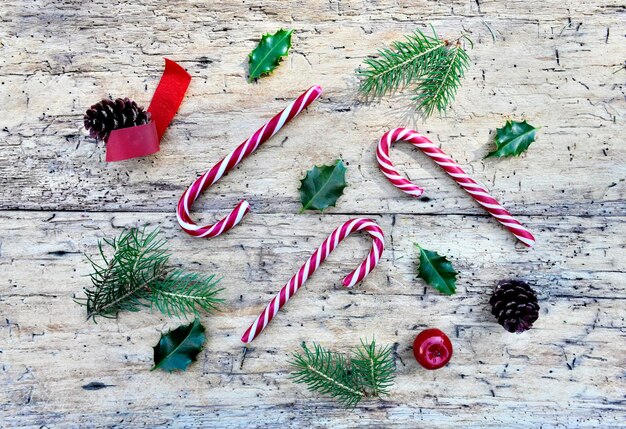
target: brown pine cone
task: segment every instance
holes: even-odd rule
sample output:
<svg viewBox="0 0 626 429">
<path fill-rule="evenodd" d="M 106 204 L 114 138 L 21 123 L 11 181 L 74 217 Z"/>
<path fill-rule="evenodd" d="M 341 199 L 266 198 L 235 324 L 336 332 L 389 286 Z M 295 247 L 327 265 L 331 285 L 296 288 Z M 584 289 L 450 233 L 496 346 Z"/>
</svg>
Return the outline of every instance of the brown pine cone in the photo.
<svg viewBox="0 0 626 429">
<path fill-rule="evenodd" d="M 145 124 L 150 122 L 150 113 L 145 111 L 143 107 L 137 105 L 134 101 L 127 98 L 118 98 L 115 100 L 109 99 L 105 99 L 89 108 L 84 115 L 84 124 L 86 129 L 90 132 L 90 136 L 99 140 L 106 142 L 111 132 L 116 129 L 125 128 Z"/>
<path fill-rule="evenodd" d="M 533 323 L 538 319 L 539 306 L 536 294 L 528 284 L 522 281 L 516 280 L 503 280 L 498 283 L 489 302 L 492 306 L 492 314 L 497 318 L 499 323 L 509 332 L 521 333 L 531 328 Z"/>
</svg>

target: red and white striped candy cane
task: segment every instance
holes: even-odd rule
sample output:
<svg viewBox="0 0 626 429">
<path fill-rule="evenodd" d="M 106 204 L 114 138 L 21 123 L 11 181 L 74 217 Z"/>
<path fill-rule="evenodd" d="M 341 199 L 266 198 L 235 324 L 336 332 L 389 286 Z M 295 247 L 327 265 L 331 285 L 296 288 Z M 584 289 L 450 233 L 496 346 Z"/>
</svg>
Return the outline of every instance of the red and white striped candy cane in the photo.
<svg viewBox="0 0 626 429">
<path fill-rule="evenodd" d="M 313 102 L 318 99 L 322 91 L 320 85 L 314 85 L 302 94 L 298 98 L 259 129 L 250 137 L 229 154 L 216 164 L 207 172 L 194 181 L 192 185 L 187 189 L 180 199 L 177 208 L 177 220 L 184 231 L 193 236 L 200 237 L 214 237 L 222 234 L 238 224 L 250 209 L 249 203 L 243 200 L 225 217 L 213 225 L 199 226 L 190 218 L 190 207 L 203 191 L 215 183 L 225 174 L 241 162 L 244 158 L 252 153 L 264 142 L 274 135 L 287 123 Z"/>
<path fill-rule="evenodd" d="M 519 240 L 528 247 L 532 246 L 535 240 L 532 234 L 506 210 L 481 186 L 464 172 L 461 167 L 436 146 L 426 137 L 413 130 L 405 128 L 396 128 L 384 134 L 380 140 L 377 149 L 377 159 L 381 170 L 392 184 L 410 195 L 417 197 L 421 196 L 424 190 L 401 176 L 394 167 L 389 156 L 389 149 L 392 143 L 399 141 L 406 141 L 417 147 L 439 165 L 467 192 Z"/>
<path fill-rule="evenodd" d="M 369 233 L 373 240 L 372 246 L 366 259 L 353 271 L 341 281 L 345 287 L 351 287 L 365 278 L 374 268 L 379 261 L 384 249 L 384 235 L 382 229 L 372 220 L 365 218 L 356 218 L 346 222 L 334 231 L 330 235 L 290 280 L 270 302 L 264 310 L 250 326 L 241 338 L 242 342 L 248 344 L 258 336 L 287 301 L 291 298 L 342 240 L 352 233 L 357 231 L 364 230 Z"/>
</svg>

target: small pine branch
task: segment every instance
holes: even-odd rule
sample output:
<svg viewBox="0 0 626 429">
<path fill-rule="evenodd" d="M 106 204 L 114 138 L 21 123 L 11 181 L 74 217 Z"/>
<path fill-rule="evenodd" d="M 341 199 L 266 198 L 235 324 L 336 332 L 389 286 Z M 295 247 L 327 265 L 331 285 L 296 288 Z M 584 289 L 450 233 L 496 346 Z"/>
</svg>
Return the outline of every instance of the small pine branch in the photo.
<svg viewBox="0 0 626 429">
<path fill-rule="evenodd" d="M 295 353 L 291 364 L 296 370 L 292 376 L 295 382 L 306 384 L 309 390 L 329 395 L 337 399 L 347 407 L 355 407 L 365 395 L 362 390 L 356 378 L 352 375 L 349 362 L 343 355 L 325 349 L 314 342 L 312 351 L 303 342 L 302 347 L 304 354 Z"/>
<path fill-rule="evenodd" d="M 469 66 L 469 58 L 461 45 L 460 40 L 468 37 L 464 35 L 452 42 L 440 39 L 433 28 L 433 36 L 428 36 L 417 30 L 414 34 L 407 36 L 404 41 L 395 41 L 391 48 L 378 51 L 379 57 L 365 60 L 367 68 L 357 70 L 357 76 L 361 77 L 360 92 L 366 96 L 381 96 L 395 91 L 402 87 L 414 84 L 417 92 L 416 100 L 416 109 L 422 113 L 425 118 L 429 116 L 436 110 L 442 113 L 454 99 L 462 77 Z"/>
<path fill-rule="evenodd" d="M 395 91 L 401 87 L 406 86 L 423 76 L 429 64 L 437 63 L 439 57 L 445 54 L 445 43 L 437 38 L 428 36 L 417 30 L 413 34 L 406 36 L 404 41 L 397 41 L 393 43 L 393 49 L 378 50 L 379 58 L 365 60 L 368 69 L 357 71 L 357 75 L 362 78 L 360 91 L 365 95 L 381 96 Z"/>
<path fill-rule="evenodd" d="M 167 275 L 164 279 L 157 280 L 151 286 L 152 293 L 151 298 L 152 305 L 164 314 L 176 317 L 185 316 L 188 314 L 198 315 L 198 308 L 210 313 L 217 310 L 217 305 L 224 301 L 216 296 L 222 289 L 216 287 L 220 280 L 214 280 L 215 275 L 205 276 L 195 273 L 189 273 L 179 270 L 175 270 Z"/>
<path fill-rule="evenodd" d="M 393 384 L 395 369 L 396 369 L 394 359 L 392 354 L 392 350 L 389 346 L 377 349 L 374 338 L 372 342 L 368 344 L 362 340 L 360 346 L 355 348 L 355 355 L 351 360 L 353 372 L 360 378 L 362 384 L 369 389 L 372 396 L 388 395 L 389 387 Z"/>
<path fill-rule="evenodd" d="M 116 239 L 106 239 L 98 243 L 99 253 L 104 263 L 98 264 L 90 259 L 94 272 L 90 275 L 93 285 L 92 289 L 84 289 L 86 297 L 84 301 L 87 308 L 87 319 L 99 316 L 107 318 L 116 318 L 119 311 L 137 311 L 146 304 L 144 302 L 148 295 L 148 285 L 162 274 L 169 257 L 164 250 L 165 241 L 157 238 L 158 229 L 148 234 L 134 228 L 124 232 Z M 103 243 L 112 248 L 113 254 L 110 258 L 106 256 Z"/>
<path fill-rule="evenodd" d="M 457 41 L 454 46 L 446 48 L 446 55 L 443 56 L 437 66 L 432 68 L 425 76 L 423 80 L 419 83 L 415 100 L 418 104 L 417 108 L 426 117 L 430 116 L 436 109 L 439 113 L 443 113 L 449 104 L 454 100 L 457 91 L 461 84 L 460 79 L 464 77 L 465 72 L 469 66 L 469 57 L 458 41 Z"/>
<path fill-rule="evenodd" d="M 88 318 L 116 318 L 120 311 L 138 311 L 143 307 L 152 305 L 167 315 L 181 316 L 190 313 L 197 314 L 197 307 L 208 311 L 213 310 L 220 300 L 214 295 L 220 290 L 215 288 L 217 281 L 213 281 L 213 276 L 203 276 L 168 269 L 169 254 L 166 247 L 166 240 L 159 237 L 159 229 L 148 232 L 134 228 L 121 233 L 118 238 L 104 240 L 98 243 L 101 262 L 96 262 L 88 257 L 94 271 L 90 274 L 92 288 L 84 288 L 85 298 L 75 300 L 87 308 Z M 104 249 L 108 245 L 113 256 L 108 256 Z"/>
<path fill-rule="evenodd" d="M 388 394 L 388 389 L 392 385 L 396 368 L 390 347 L 377 348 L 374 339 L 370 344 L 361 340 L 361 346 L 354 349 L 352 358 L 328 350 L 317 344 L 313 343 L 313 350 L 307 348 L 306 344 L 302 343 L 303 354 L 296 353 L 291 364 L 295 371 L 291 376 L 296 383 L 305 383 L 310 391 L 329 395 L 337 399 L 347 407 L 355 407 L 363 398 L 371 396 L 375 397 Z"/>
</svg>

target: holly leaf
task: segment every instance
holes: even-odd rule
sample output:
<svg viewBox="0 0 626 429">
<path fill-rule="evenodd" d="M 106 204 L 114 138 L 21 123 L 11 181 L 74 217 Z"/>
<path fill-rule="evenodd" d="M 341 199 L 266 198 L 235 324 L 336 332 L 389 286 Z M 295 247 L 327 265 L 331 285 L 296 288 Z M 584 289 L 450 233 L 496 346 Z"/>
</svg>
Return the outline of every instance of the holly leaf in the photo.
<svg viewBox="0 0 626 429">
<path fill-rule="evenodd" d="M 519 156 L 522 152 L 526 151 L 531 143 L 535 141 L 537 128 L 533 127 L 525 121 L 519 122 L 508 120 L 503 128 L 496 128 L 497 134 L 494 141 L 496 145 L 496 150 L 488 154 L 485 158 L 494 157 L 498 157 Z"/>
<path fill-rule="evenodd" d="M 450 262 L 444 257 L 435 252 L 424 249 L 417 244 L 415 244 L 420 251 L 420 264 L 418 270 L 418 276 L 426 281 L 430 285 L 442 293 L 448 295 L 454 294 L 456 290 L 456 277 L 457 273 Z"/>
<path fill-rule="evenodd" d="M 281 29 L 274 34 L 267 34 L 263 35 L 261 40 L 253 51 L 249 55 L 249 80 L 250 82 L 259 77 L 270 74 L 280 63 L 282 57 L 287 56 L 291 45 L 292 30 L 285 30 Z"/>
<path fill-rule="evenodd" d="M 151 371 L 158 368 L 168 372 L 176 370 L 185 371 L 190 364 L 197 359 L 195 358 L 201 350 L 206 338 L 204 334 L 205 329 L 198 319 L 188 325 L 183 325 L 166 334 L 162 334 L 159 342 L 154 348 L 154 360 L 155 364 Z"/>
<path fill-rule="evenodd" d="M 341 196 L 346 185 L 345 178 L 346 169 L 342 160 L 338 159 L 333 165 L 314 166 L 311 170 L 308 170 L 305 178 L 301 180 L 301 185 L 299 189 L 302 206 L 301 213 L 306 210 L 322 210 L 330 206 L 335 206 L 337 199 Z"/>
</svg>

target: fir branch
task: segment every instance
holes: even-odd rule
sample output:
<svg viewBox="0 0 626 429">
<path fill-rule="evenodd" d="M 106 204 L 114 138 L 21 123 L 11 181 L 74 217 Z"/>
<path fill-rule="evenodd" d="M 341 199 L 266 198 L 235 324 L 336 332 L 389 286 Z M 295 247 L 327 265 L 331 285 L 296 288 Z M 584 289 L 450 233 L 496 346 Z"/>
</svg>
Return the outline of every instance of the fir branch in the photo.
<svg viewBox="0 0 626 429">
<path fill-rule="evenodd" d="M 98 243 L 99 252 L 102 262 L 98 263 L 88 257 L 93 269 L 90 275 L 93 288 L 84 288 L 85 298 L 75 301 L 87 307 L 88 319 L 93 318 L 95 322 L 97 317 L 116 318 L 120 311 L 138 311 L 143 307 L 152 305 L 167 315 L 186 316 L 189 312 L 196 316 L 198 308 L 211 312 L 221 300 L 215 296 L 220 290 L 215 287 L 218 281 L 213 281 L 214 276 L 205 276 L 168 269 L 168 263 L 170 256 L 166 247 L 166 240 L 159 237 L 159 230 L 155 229 L 151 233 L 133 228 L 121 233 L 118 238 L 106 239 Z M 112 257 L 107 257 L 104 245 L 111 247 Z"/>
<path fill-rule="evenodd" d="M 426 117 L 430 116 L 436 109 L 439 113 L 443 113 L 449 104 L 454 100 L 457 90 L 461 84 L 460 79 L 464 77 L 465 72 L 469 66 L 469 57 L 458 40 L 455 45 L 446 49 L 446 55 L 442 57 L 440 62 L 437 67 L 432 68 L 425 76 L 423 80 L 419 83 L 415 100 L 418 104 L 417 108 Z"/>
<path fill-rule="evenodd" d="M 172 316 L 178 317 L 190 313 L 194 315 L 198 315 L 198 308 L 208 312 L 212 312 L 217 310 L 217 305 L 224 301 L 216 296 L 223 289 L 215 287 L 219 283 L 219 279 L 214 281 L 215 275 L 204 276 L 196 273 L 189 273 L 179 270 L 175 270 L 167 275 L 166 277 L 155 282 L 151 285 L 152 289 L 151 300 L 153 306 L 163 313 Z"/>
<path fill-rule="evenodd" d="M 361 77 L 360 92 L 366 96 L 381 96 L 395 91 L 402 87 L 414 84 L 418 95 L 415 97 L 416 109 L 422 113 L 425 118 L 429 116 L 436 110 L 442 113 L 454 99 L 462 77 L 469 66 L 469 58 L 461 45 L 461 39 L 466 39 L 471 43 L 467 36 L 463 35 L 452 42 L 440 39 L 433 27 L 433 36 L 428 36 L 417 29 L 412 35 L 406 36 L 404 41 L 395 41 L 390 49 L 379 50 L 379 57 L 365 60 L 366 68 L 357 70 L 357 76 Z"/>
<path fill-rule="evenodd" d="M 347 407 L 354 407 L 365 396 L 357 380 L 350 371 L 349 361 L 342 355 L 325 349 L 321 346 L 314 343 L 314 349 L 310 350 L 305 343 L 302 343 L 303 354 L 295 353 L 291 364 L 296 370 L 292 377 L 296 383 L 304 383 L 312 391 L 327 394 L 337 399 Z"/>
<path fill-rule="evenodd" d="M 389 346 L 377 349 L 374 338 L 372 342 L 368 344 L 361 340 L 361 345 L 355 349 L 355 356 L 351 360 L 353 372 L 361 379 L 361 383 L 369 389 L 372 396 L 388 395 L 388 389 L 393 383 L 394 378 L 395 366 L 392 350 Z"/>
<path fill-rule="evenodd" d="M 145 301 L 148 297 L 150 283 L 158 279 L 162 275 L 169 256 L 164 248 L 165 240 L 157 239 L 158 229 L 147 234 L 134 228 L 123 232 L 118 239 L 104 239 L 104 243 L 110 246 L 113 250 L 113 255 L 104 268 L 91 261 L 94 272 L 91 277 L 94 288 L 85 290 L 88 319 L 97 316 L 108 318 L 116 318 L 119 311 L 138 311 L 142 306 L 146 306 Z M 99 250 L 103 261 L 107 261 L 101 241 L 99 244 Z"/>
<path fill-rule="evenodd" d="M 308 349 L 306 344 L 302 343 L 303 354 L 294 353 L 294 359 L 290 364 L 295 370 L 292 377 L 296 383 L 304 383 L 311 391 L 329 395 L 337 399 L 347 407 L 355 407 L 364 397 L 387 395 L 389 388 L 393 382 L 394 374 L 396 368 L 390 347 L 377 348 L 374 340 L 368 344 L 361 339 L 361 346 L 353 350 L 354 357 L 350 358 L 338 353 L 330 351 L 317 344 L 313 343 L 313 350 Z"/>
<path fill-rule="evenodd" d="M 393 43 L 393 49 L 378 50 L 379 58 L 368 59 L 363 62 L 370 68 L 363 70 L 357 70 L 357 74 L 362 80 L 360 86 L 361 93 L 378 97 L 395 91 L 401 87 L 408 85 L 422 76 L 427 68 L 428 64 L 435 63 L 438 57 L 444 53 L 445 42 L 434 37 L 427 36 L 417 29 L 413 34 L 405 36 L 406 41 L 397 41 Z"/>
</svg>

